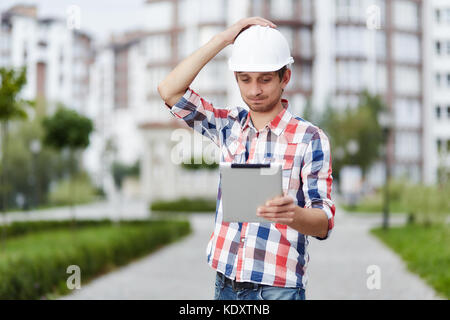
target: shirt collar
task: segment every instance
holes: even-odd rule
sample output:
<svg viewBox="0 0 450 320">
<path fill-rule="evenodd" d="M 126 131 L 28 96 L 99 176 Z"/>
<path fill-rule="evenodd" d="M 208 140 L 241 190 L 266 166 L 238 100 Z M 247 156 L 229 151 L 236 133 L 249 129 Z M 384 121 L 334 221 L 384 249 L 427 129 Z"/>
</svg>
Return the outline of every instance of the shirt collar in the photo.
<svg viewBox="0 0 450 320">
<path fill-rule="evenodd" d="M 278 136 L 282 133 L 291 119 L 292 118 L 292 114 L 290 113 L 288 109 L 289 105 L 287 99 L 281 99 L 281 101 L 283 108 L 276 116 L 275 118 L 268 123 L 265 127 L 267 127 Z M 248 126 L 253 128 L 256 132 L 257 130 L 253 125 L 250 118 L 250 112 L 248 112 L 244 125 L 242 130 L 245 130 Z"/>
</svg>

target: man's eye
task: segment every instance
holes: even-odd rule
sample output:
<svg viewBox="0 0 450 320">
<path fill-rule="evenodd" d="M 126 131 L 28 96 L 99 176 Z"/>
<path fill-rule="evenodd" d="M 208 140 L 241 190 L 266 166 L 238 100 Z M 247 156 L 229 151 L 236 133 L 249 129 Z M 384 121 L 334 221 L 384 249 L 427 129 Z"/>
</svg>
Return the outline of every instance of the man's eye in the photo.
<svg viewBox="0 0 450 320">
<path fill-rule="evenodd" d="M 264 81 L 262 82 L 270 82 L 271 80 L 271 78 L 267 78 L 262 80 Z"/>
<path fill-rule="evenodd" d="M 250 79 L 241 79 L 241 81 L 246 82 L 250 81 L 248 80 Z"/>
</svg>

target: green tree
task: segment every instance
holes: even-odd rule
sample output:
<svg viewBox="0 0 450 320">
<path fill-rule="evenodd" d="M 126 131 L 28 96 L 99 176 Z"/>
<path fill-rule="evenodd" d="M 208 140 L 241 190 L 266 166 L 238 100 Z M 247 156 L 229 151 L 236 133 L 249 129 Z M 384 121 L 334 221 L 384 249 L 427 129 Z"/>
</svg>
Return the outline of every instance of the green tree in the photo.
<svg viewBox="0 0 450 320">
<path fill-rule="evenodd" d="M 93 129 L 93 124 L 90 119 L 77 113 L 76 111 L 67 109 L 63 105 L 59 105 L 58 110 L 51 116 L 43 118 L 43 125 L 45 130 L 44 137 L 44 143 L 62 152 L 67 151 L 72 159 L 72 154 L 78 159 L 80 159 L 81 151 L 89 145 L 89 137 Z M 78 165 L 79 161 L 75 161 L 77 162 L 69 167 L 69 174 L 71 178 L 78 169 Z M 74 213 L 73 200 L 71 203 L 71 207 L 73 214 L 73 220 L 75 220 Z M 71 190 L 71 195 L 74 191 L 76 190 Z"/>
<path fill-rule="evenodd" d="M 7 174 L 8 170 L 8 143 L 9 123 L 14 120 L 26 120 L 27 116 L 26 107 L 33 106 L 32 102 L 21 98 L 20 94 L 26 83 L 26 68 L 17 69 L 1 67 L 0 70 L 1 83 L 0 90 L 0 110 L 1 134 L 2 160 L 1 168 L 2 170 L 2 181 L 0 185 L 2 188 L 2 206 L 3 214 L 6 214 L 7 206 L 7 196 L 9 187 Z M 5 227 L 2 236 L 2 245 L 4 245 L 4 241 L 6 238 Z"/>
<path fill-rule="evenodd" d="M 114 161 L 112 164 L 112 171 L 115 184 L 118 188 L 122 188 L 122 184 L 125 177 L 133 176 L 138 178 L 140 170 L 140 165 L 139 160 L 137 160 L 134 165 L 129 165 L 121 163 L 122 162 Z"/>
<path fill-rule="evenodd" d="M 328 135 L 331 143 L 333 159 L 333 175 L 338 181 L 340 171 L 343 166 L 350 165 L 360 166 L 364 179 L 368 171 L 375 161 L 379 159 L 379 150 L 383 140 L 382 129 L 378 123 L 378 115 L 385 107 L 381 97 L 365 91 L 361 94 L 359 105 L 355 108 L 347 108 L 341 111 L 328 105 L 320 118 L 319 125 Z"/>
</svg>

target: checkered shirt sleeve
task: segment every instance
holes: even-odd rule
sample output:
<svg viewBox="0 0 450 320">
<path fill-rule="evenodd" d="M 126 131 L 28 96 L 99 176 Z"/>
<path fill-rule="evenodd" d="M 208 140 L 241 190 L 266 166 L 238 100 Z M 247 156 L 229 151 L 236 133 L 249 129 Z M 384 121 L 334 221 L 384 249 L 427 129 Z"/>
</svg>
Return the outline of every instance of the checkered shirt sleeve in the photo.
<svg viewBox="0 0 450 320">
<path fill-rule="evenodd" d="M 224 109 L 216 108 L 209 102 L 204 99 L 189 87 L 182 97 L 169 111 L 176 117 L 185 121 L 187 125 L 196 131 L 209 138 L 218 146 L 220 142 L 219 135 L 220 130 L 228 123 L 228 115 L 230 111 L 229 109 Z"/>
<path fill-rule="evenodd" d="M 318 129 L 312 136 L 311 140 L 308 145 L 305 152 L 301 174 L 303 182 L 303 192 L 305 199 L 305 208 L 318 208 L 323 210 L 327 216 L 328 220 L 328 230 L 327 235 L 323 238 L 315 237 L 320 240 L 328 238 L 334 225 L 335 207 L 331 199 L 332 179 L 332 168 L 331 151 L 329 139 L 321 129 Z"/>
</svg>

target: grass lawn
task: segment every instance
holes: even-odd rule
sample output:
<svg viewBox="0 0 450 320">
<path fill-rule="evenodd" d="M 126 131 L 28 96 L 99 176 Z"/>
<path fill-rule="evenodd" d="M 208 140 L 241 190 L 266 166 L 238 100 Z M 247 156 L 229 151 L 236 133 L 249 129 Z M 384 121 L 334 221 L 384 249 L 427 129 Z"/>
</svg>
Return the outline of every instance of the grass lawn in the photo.
<svg viewBox="0 0 450 320">
<path fill-rule="evenodd" d="M 352 206 L 345 204 L 340 204 L 341 207 L 346 211 L 350 213 L 379 213 L 383 212 L 383 202 L 376 199 L 365 199 L 354 206 Z M 389 208 L 390 213 L 396 214 L 397 213 L 408 213 L 405 207 L 398 201 L 391 201 Z"/>
<path fill-rule="evenodd" d="M 379 238 L 401 256 L 407 264 L 409 270 L 419 275 L 443 297 L 450 299 L 450 229 L 448 225 L 436 225 L 427 227 L 420 225 L 408 225 L 400 227 L 392 227 L 387 231 L 377 228 L 370 231 Z"/>
</svg>

